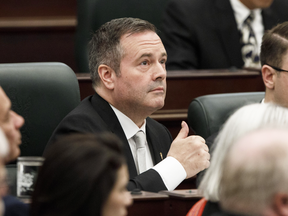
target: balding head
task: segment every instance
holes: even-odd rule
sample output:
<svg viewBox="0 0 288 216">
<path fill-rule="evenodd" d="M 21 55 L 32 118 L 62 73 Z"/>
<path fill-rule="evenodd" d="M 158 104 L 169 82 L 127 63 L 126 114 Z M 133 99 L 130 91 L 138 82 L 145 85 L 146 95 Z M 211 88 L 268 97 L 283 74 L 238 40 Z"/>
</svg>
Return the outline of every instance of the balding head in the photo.
<svg viewBox="0 0 288 216">
<path fill-rule="evenodd" d="M 268 128 L 253 132 L 241 138 L 232 146 L 225 159 L 222 176 L 220 183 L 220 202 L 222 207 L 226 210 L 244 214 L 261 215 L 275 215 L 281 215 L 279 213 L 286 207 L 288 211 L 288 202 L 281 199 L 288 199 L 288 171 L 287 167 L 288 161 L 288 129 L 276 129 Z M 277 201 L 277 196 L 281 194 L 281 198 Z"/>
</svg>

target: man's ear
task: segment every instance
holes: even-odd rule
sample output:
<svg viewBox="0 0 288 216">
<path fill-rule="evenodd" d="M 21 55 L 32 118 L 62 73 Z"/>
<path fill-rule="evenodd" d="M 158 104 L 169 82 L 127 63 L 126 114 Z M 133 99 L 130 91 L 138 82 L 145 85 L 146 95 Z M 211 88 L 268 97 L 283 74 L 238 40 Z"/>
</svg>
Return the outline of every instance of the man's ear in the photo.
<svg viewBox="0 0 288 216">
<path fill-rule="evenodd" d="M 276 214 L 276 215 L 283 216 L 287 216 L 288 214 L 288 195 L 284 193 L 279 193 L 275 195 L 274 198 L 273 204 L 274 210 Z"/>
<path fill-rule="evenodd" d="M 266 87 L 266 88 L 270 89 L 274 89 L 275 85 L 275 79 L 277 74 L 276 73 L 274 69 L 267 65 L 263 65 L 262 69 L 261 72 L 262 70 L 262 75 L 263 81 Z"/>
<path fill-rule="evenodd" d="M 106 65 L 102 64 L 98 67 L 98 72 L 99 76 L 102 81 L 103 85 L 108 89 L 112 90 L 114 87 L 114 79 L 116 75 L 115 71 L 110 67 Z"/>
</svg>

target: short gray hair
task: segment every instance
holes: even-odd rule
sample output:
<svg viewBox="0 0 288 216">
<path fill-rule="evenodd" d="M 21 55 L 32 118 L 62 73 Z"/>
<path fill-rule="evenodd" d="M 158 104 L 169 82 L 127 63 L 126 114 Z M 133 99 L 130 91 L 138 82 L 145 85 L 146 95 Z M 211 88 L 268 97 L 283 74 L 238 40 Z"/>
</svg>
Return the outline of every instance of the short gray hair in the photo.
<svg viewBox="0 0 288 216">
<path fill-rule="evenodd" d="M 263 104 L 258 103 L 254 104 L 247 105 L 239 109 L 233 114 L 227 120 L 215 140 L 213 152 L 212 151 L 210 166 L 207 170 L 200 184 L 199 189 L 202 190 L 206 199 L 215 202 L 219 201 L 219 185 L 223 168 L 223 164 L 224 158 L 228 151 L 230 147 L 234 144 L 237 139 L 251 131 L 265 126 L 273 123 L 279 126 L 288 126 L 288 110 L 285 108 L 271 103 Z"/>
<path fill-rule="evenodd" d="M 266 210 L 273 206 L 274 196 L 279 193 L 284 193 L 288 196 L 288 172 L 287 168 L 288 160 L 288 128 L 279 128 L 270 126 L 266 129 L 256 131 L 240 140 L 233 146 L 224 159 L 222 177 L 220 183 L 220 187 L 219 194 L 221 206 L 226 210 L 244 214 L 261 215 Z"/>
</svg>

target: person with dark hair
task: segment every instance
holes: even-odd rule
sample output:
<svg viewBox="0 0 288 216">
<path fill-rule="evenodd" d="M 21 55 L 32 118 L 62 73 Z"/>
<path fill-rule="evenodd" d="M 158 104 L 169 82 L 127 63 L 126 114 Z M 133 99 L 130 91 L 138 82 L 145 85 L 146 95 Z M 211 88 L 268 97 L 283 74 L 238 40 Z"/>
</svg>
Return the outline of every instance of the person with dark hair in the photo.
<svg viewBox="0 0 288 216">
<path fill-rule="evenodd" d="M 163 15 L 162 28 L 162 39 L 167 51 L 169 58 L 167 62 L 167 70 L 174 70 L 201 69 L 217 69 L 254 68 L 261 69 L 259 58 L 261 39 L 266 30 L 270 29 L 278 24 L 288 20 L 288 0 L 189 0 L 170 0 Z"/>
<path fill-rule="evenodd" d="M 288 89 L 288 52 L 288 21 L 283 23 L 279 24 L 264 34 L 262 43 L 261 48 L 261 53 L 260 57 L 262 66 L 262 75 L 265 86 L 265 98 L 263 102 L 271 102 L 279 104 L 283 106 L 288 107 L 288 97 L 287 93 Z"/>
<path fill-rule="evenodd" d="M 54 216 L 58 215 L 65 216 L 77 216 L 81 215 L 90 216 L 119 216 L 128 214 L 126 209 L 132 202 L 131 196 L 126 187 L 128 180 L 128 174 L 126 162 L 122 150 L 121 141 L 114 135 L 110 133 L 104 133 L 99 135 L 89 134 L 75 134 L 66 136 L 59 139 L 55 145 L 49 146 L 44 156 L 45 160 L 39 172 L 32 197 L 31 210 L 31 216 Z"/>
<path fill-rule="evenodd" d="M 207 146 L 203 138 L 198 136 L 188 136 L 189 130 L 187 123 L 182 122 L 182 127 L 176 139 L 172 142 L 171 134 L 165 126 L 148 117 L 154 112 L 163 107 L 166 94 L 166 70 L 165 65 L 167 57 L 165 49 L 154 25 L 144 20 L 133 18 L 119 18 L 106 23 L 95 32 L 89 44 L 90 48 L 89 61 L 92 82 L 96 93 L 86 98 L 71 112 L 65 117 L 52 134 L 48 146 L 57 140 L 60 136 L 71 133 L 97 133 L 105 131 L 112 132 L 118 136 L 124 144 L 124 150 L 129 172 L 129 180 L 128 189 L 132 190 L 136 188 L 147 191 L 157 192 L 163 190 L 174 190 L 185 178 L 189 178 L 208 167 L 210 157 Z"/>
</svg>

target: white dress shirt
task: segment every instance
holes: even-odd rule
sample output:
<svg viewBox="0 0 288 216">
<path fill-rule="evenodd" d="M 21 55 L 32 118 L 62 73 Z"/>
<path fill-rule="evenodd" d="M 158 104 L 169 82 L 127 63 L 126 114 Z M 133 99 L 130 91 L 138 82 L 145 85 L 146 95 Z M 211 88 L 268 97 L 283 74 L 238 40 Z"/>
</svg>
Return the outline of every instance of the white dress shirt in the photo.
<svg viewBox="0 0 288 216">
<path fill-rule="evenodd" d="M 172 157 L 168 157 L 162 160 L 161 162 L 154 166 L 152 159 L 150 150 L 147 141 L 147 137 L 145 146 L 146 152 L 146 165 L 147 169 L 151 168 L 158 172 L 162 179 L 165 185 L 168 190 L 173 190 L 186 178 L 187 174 L 185 170 L 181 164 L 178 160 Z M 136 159 L 136 144 L 133 137 L 139 130 L 142 130 L 146 137 L 146 119 L 140 129 L 131 119 L 110 104 L 111 107 L 115 113 L 121 125 L 130 146 L 131 151 L 134 159 L 135 164 L 137 164 Z"/>
<path fill-rule="evenodd" d="M 236 21 L 238 30 L 241 30 L 244 20 L 250 15 L 251 11 L 251 10 L 246 7 L 243 3 L 238 0 L 230 0 L 231 5 L 234 12 L 234 14 Z M 258 54 L 260 54 L 260 50 L 262 41 L 262 39 L 264 32 L 264 26 L 262 17 L 261 13 L 261 9 L 255 9 L 253 10 L 255 17 L 251 24 L 253 30 L 257 41 Z"/>
</svg>

